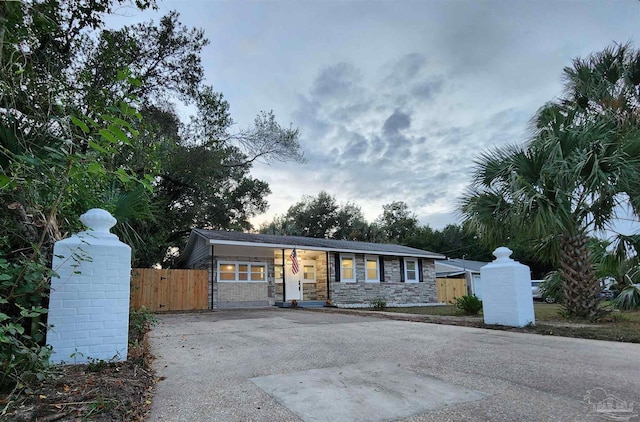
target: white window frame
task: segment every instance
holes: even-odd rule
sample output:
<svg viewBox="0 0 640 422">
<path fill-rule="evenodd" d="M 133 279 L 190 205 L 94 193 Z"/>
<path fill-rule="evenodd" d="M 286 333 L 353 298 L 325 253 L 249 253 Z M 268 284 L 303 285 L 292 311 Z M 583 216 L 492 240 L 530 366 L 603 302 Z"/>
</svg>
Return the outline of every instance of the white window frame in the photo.
<svg viewBox="0 0 640 422">
<path fill-rule="evenodd" d="M 316 263 L 312 260 L 305 260 L 301 262 L 301 282 L 306 283 L 316 283 L 317 281 Z M 305 266 L 308 267 L 312 267 L 313 269 L 313 274 L 314 278 L 313 279 L 309 279 L 305 278 Z"/>
<path fill-rule="evenodd" d="M 340 281 L 346 283 L 355 283 L 356 281 L 356 261 L 355 254 L 340 254 Z M 353 263 L 353 277 L 351 278 L 347 278 L 344 276 L 343 269 L 343 260 L 345 260 L 346 259 L 351 259 Z"/>
<path fill-rule="evenodd" d="M 284 268 L 282 264 L 274 264 L 274 282 L 278 284 L 282 284 L 283 282 L 283 280 Z M 281 277 L 277 277 L 277 270 L 278 266 L 280 269 L 280 275 Z"/>
<path fill-rule="evenodd" d="M 217 266 L 217 281 L 224 283 L 268 283 L 268 264 L 265 262 L 254 262 L 232 261 L 218 261 Z M 224 265 L 235 265 L 235 280 L 222 280 L 220 277 L 220 268 Z M 252 267 L 264 267 L 265 280 L 251 280 Z M 247 265 L 247 280 L 239 280 L 239 269 L 240 265 Z"/>
<path fill-rule="evenodd" d="M 405 258 L 404 261 L 405 282 L 408 283 L 418 283 L 419 281 L 419 268 L 418 261 L 417 259 L 409 258 Z M 413 262 L 415 266 L 415 279 L 410 279 L 409 276 L 409 268 L 408 270 L 409 265 L 408 264 L 409 262 Z"/>
<path fill-rule="evenodd" d="M 365 255 L 365 282 L 372 283 L 380 283 L 380 268 L 379 257 L 377 256 L 369 255 Z M 367 265 L 369 261 L 375 262 L 376 266 L 376 275 L 375 279 L 370 279 L 369 276 L 369 269 Z"/>
</svg>

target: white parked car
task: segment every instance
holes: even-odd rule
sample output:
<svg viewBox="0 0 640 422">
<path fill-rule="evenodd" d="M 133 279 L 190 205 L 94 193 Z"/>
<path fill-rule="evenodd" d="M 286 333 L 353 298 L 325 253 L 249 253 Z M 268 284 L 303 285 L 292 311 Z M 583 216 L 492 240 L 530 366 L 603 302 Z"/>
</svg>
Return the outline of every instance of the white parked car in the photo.
<svg viewBox="0 0 640 422">
<path fill-rule="evenodd" d="M 554 303 L 555 299 L 551 297 L 543 297 L 543 294 L 541 290 L 540 291 L 540 286 L 543 282 L 543 280 L 532 280 L 531 282 L 532 296 L 534 300 L 538 300 L 542 301 L 543 300 L 548 303 Z"/>
</svg>

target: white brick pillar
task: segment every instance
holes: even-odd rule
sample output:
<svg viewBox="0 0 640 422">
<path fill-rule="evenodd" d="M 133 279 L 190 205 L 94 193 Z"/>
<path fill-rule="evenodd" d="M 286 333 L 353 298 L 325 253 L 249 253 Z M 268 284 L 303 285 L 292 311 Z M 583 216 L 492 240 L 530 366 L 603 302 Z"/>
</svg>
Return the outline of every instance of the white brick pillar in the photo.
<svg viewBox="0 0 640 422">
<path fill-rule="evenodd" d="M 497 257 L 494 261 L 481 268 L 481 276 L 483 287 L 483 311 L 485 324 L 493 324 L 520 327 L 535 323 L 530 273 L 529 267 L 510 258 L 512 251 L 505 247 L 499 247 L 492 253 Z"/>
<path fill-rule="evenodd" d="M 131 259 L 131 247 L 119 241 L 118 237 L 108 231 L 116 224 L 116 219 L 107 211 L 100 209 L 91 209 L 80 217 L 87 230 L 55 243 L 52 267 L 58 277 L 52 277 L 48 317 L 47 344 L 52 346 L 53 351 L 50 361 L 54 363 L 83 363 L 90 359 L 113 360 L 124 361 L 127 357 Z"/>
</svg>

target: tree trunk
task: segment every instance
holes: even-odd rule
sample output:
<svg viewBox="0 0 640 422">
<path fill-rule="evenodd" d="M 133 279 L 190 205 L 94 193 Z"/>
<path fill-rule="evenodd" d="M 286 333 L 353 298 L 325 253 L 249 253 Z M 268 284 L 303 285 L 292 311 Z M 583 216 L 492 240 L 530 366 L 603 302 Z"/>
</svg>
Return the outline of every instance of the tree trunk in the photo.
<svg viewBox="0 0 640 422">
<path fill-rule="evenodd" d="M 596 277 L 591 252 L 588 247 L 588 238 L 582 231 L 573 235 L 566 235 L 561 238 L 562 250 L 560 260 L 560 271 L 562 279 L 566 311 L 570 317 L 581 318 L 593 320 L 598 316 L 598 300 L 597 295 L 600 289 L 599 283 Z"/>
</svg>

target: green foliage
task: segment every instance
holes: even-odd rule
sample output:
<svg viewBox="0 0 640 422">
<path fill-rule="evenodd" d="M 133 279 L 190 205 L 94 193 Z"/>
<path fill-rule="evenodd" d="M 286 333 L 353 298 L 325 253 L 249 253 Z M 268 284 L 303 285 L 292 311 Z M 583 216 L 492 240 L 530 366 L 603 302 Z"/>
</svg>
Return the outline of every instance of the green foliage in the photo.
<svg viewBox="0 0 640 422">
<path fill-rule="evenodd" d="M 47 373 L 47 361 L 50 354 L 50 349 L 41 345 L 44 338 L 44 328 L 43 317 L 48 311 L 40 305 L 41 298 L 49 291 L 45 280 L 52 272 L 41 260 L 29 260 L 25 258 L 15 261 L 10 261 L 5 258 L 0 257 L 0 391 L 9 391 L 17 386 L 23 388 L 42 380 Z M 7 238 L 3 236 L 0 240 L 0 250 L 3 256 L 7 255 Z"/>
<path fill-rule="evenodd" d="M 374 225 L 369 225 L 364 219 L 361 209 L 357 205 L 350 203 L 338 205 L 335 197 L 322 190 L 317 197 L 305 196 L 302 201 L 297 203 L 290 207 L 284 216 L 277 217 L 270 223 L 264 224 L 260 229 L 260 233 L 288 235 L 346 240 L 374 241 L 377 231 Z"/>
<path fill-rule="evenodd" d="M 640 190 L 640 120 L 638 110 L 640 95 L 635 80 L 640 70 L 640 53 L 626 45 L 617 45 L 573 62 L 573 66 L 565 68 L 565 96 L 542 107 L 534 117 L 532 137 L 524 146 L 512 145 L 484 152 L 477 160 L 472 185 L 461 201 L 461 210 L 466 224 L 476 231 L 488 245 L 509 239 L 535 244 L 537 253 L 561 272 L 564 294 L 564 303 L 570 316 L 589 318 L 597 316 L 599 283 L 594 268 L 593 254 L 589 246 L 589 239 L 615 222 L 617 207 L 627 205 L 637 216 L 640 212 L 639 194 Z"/>
<path fill-rule="evenodd" d="M 386 240 L 395 243 L 399 243 L 404 244 L 409 237 L 414 234 L 418 227 L 418 222 L 417 217 L 414 213 L 410 211 L 408 205 L 404 202 L 399 201 L 383 205 L 383 214 L 375 221 Z"/>
<path fill-rule="evenodd" d="M 636 285 L 632 285 L 623 289 L 613 301 L 613 305 L 617 308 L 623 310 L 627 310 L 636 309 L 640 308 L 640 288 Z"/>
<path fill-rule="evenodd" d="M 378 311 L 382 311 L 386 310 L 387 306 L 387 301 L 383 298 L 379 297 L 371 301 L 370 305 L 374 310 Z"/>
<path fill-rule="evenodd" d="M 456 307 L 460 310 L 466 315 L 477 315 L 482 309 L 482 301 L 474 295 L 466 295 L 461 297 L 456 298 Z"/>
<path fill-rule="evenodd" d="M 139 338 L 141 333 L 143 334 L 147 332 L 154 326 L 158 323 L 158 320 L 153 313 L 145 308 L 143 307 L 137 310 L 131 310 L 129 316 L 129 331 L 132 338 Z"/>
<path fill-rule="evenodd" d="M 559 303 L 563 303 L 563 293 L 562 282 L 560 273 L 556 271 L 552 271 L 547 274 L 544 279 L 543 283 L 539 287 L 542 293 L 543 299 L 550 298 L 552 299 L 552 302 Z M 551 300 L 547 301 L 551 303 Z"/>
</svg>

